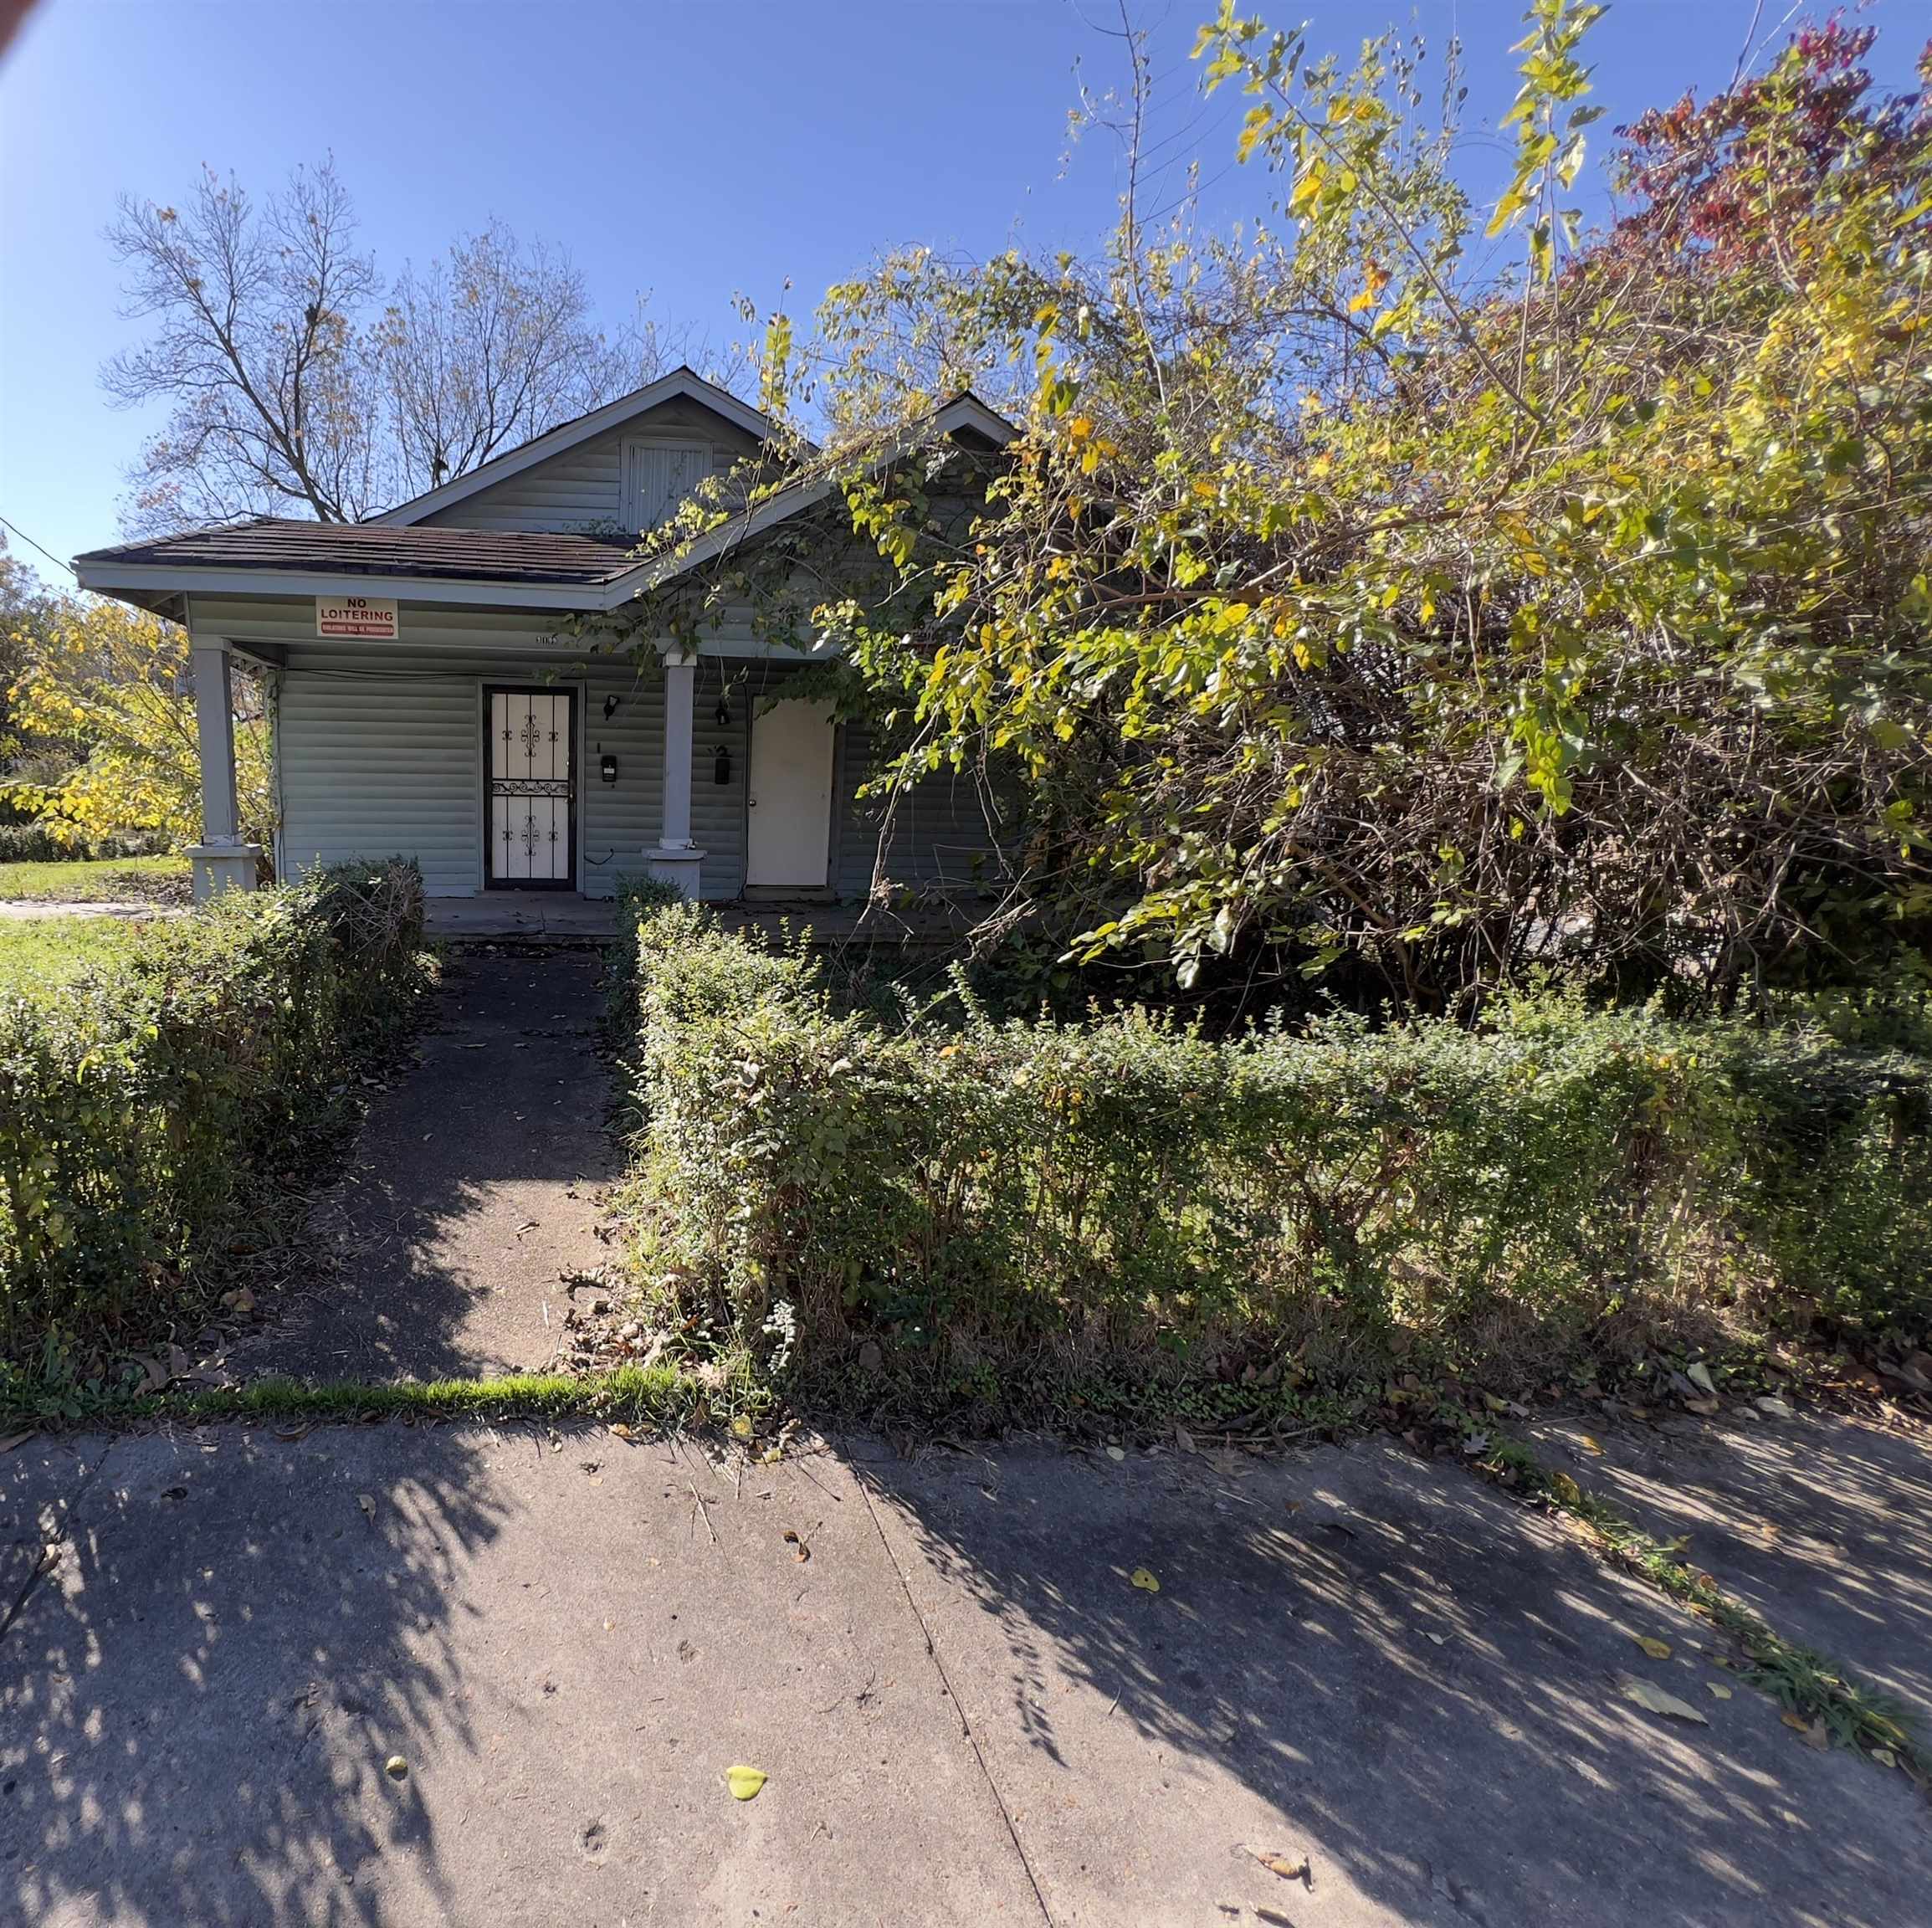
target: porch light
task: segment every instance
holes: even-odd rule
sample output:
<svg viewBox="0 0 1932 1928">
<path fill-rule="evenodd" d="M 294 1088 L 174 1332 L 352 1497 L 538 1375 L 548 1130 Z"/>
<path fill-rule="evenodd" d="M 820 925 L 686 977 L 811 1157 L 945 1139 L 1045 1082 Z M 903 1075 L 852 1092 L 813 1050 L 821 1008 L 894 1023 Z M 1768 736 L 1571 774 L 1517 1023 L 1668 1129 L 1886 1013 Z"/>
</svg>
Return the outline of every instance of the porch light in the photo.
<svg viewBox="0 0 1932 1928">
<path fill-rule="evenodd" d="M 607 785 L 614 785 L 618 780 L 618 759 L 614 754 L 602 753 L 599 761 L 600 772 L 602 782 Z"/>
<path fill-rule="evenodd" d="M 603 700 L 602 713 L 604 719 L 607 721 L 613 716 L 620 704 L 621 698 L 616 692 L 607 694 Z"/>
<path fill-rule="evenodd" d="M 715 722 L 720 728 L 726 728 L 730 726 L 732 719 L 727 695 L 721 695 L 715 710 Z"/>
<path fill-rule="evenodd" d="M 720 745 L 716 750 L 715 760 L 715 783 L 720 786 L 728 786 L 731 780 L 731 765 L 729 747 Z"/>
</svg>

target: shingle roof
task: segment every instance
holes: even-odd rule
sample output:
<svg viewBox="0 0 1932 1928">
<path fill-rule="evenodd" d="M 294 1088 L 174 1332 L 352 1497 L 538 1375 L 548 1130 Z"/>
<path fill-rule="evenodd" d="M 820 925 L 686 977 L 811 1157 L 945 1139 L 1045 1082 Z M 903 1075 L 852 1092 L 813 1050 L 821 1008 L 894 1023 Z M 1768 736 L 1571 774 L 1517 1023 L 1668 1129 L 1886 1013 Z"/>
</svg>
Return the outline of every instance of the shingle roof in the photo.
<svg viewBox="0 0 1932 1928">
<path fill-rule="evenodd" d="M 594 586 L 607 582 L 639 565 L 631 541 L 574 534 L 520 532 L 433 526 L 326 524 L 294 519 L 265 518 L 91 551 L 75 561 L 324 572 L 332 575 L 407 576 L 474 581 Z"/>
</svg>

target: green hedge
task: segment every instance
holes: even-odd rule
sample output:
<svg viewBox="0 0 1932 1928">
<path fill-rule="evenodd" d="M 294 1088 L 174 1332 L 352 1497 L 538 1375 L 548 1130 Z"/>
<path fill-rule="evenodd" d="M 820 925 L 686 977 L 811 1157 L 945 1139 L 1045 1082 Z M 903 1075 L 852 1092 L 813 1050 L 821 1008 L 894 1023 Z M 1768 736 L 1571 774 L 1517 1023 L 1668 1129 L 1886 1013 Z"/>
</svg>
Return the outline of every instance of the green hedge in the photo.
<svg viewBox="0 0 1932 1928">
<path fill-rule="evenodd" d="M 1382 1031 L 1340 1019 L 1222 1043 L 1140 1013 L 1071 1025 L 990 1022 L 891 1032 L 838 1010 L 805 954 L 766 951 L 687 907 L 649 910 L 640 920 L 637 991 L 653 1275 L 684 1301 L 754 1338 L 776 1315 L 807 1372 L 837 1365 L 866 1340 L 997 1406 L 1003 1376 L 1133 1372 L 1225 1379 L 1286 1369 L 1340 1381 L 1422 1348 L 1478 1377 L 1539 1374 L 1725 1324 L 1759 1331 L 1817 1320 L 1922 1332 L 1932 1314 L 1932 1137 L 1925 1061 L 1850 1050 L 1822 1035 L 1532 1002 L 1479 1032 L 1427 1021 Z"/>
<path fill-rule="evenodd" d="M 224 896 L 208 910 L 147 929 L 54 1000 L 0 1002 L 0 1357 L 42 1367 L 152 1340 L 204 1310 L 211 1259 L 247 1237 L 263 1197 L 343 1116 L 354 1072 L 407 1025 L 423 989 L 423 882 L 414 865 L 400 860 L 322 871 L 291 887 Z"/>
</svg>

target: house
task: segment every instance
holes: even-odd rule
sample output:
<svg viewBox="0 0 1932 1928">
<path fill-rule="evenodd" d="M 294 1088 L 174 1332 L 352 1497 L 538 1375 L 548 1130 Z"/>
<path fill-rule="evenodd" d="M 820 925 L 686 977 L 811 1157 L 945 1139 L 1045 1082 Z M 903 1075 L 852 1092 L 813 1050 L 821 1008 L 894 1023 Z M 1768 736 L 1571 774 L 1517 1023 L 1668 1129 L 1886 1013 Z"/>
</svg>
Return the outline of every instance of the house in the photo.
<svg viewBox="0 0 1932 1928">
<path fill-rule="evenodd" d="M 864 898 L 880 853 L 876 823 L 855 795 L 874 767 L 864 727 L 836 723 L 828 702 L 787 688 L 828 646 L 808 633 L 776 642 L 741 608 L 678 638 L 649 633 L 648 614 L 687 572 L 753 553 L 798 515 L 839 508 L 831 479 L 804 471 L 680 552 L 646 558 L 638 536 L 663 522 L 702 477 L 729 470 L 766 445 L 773 424 L 737 398 L 683 368 L 366 522 L 348 526 L 271 518 L 92 551 L 76 559 L 81 584 L 183 623 L 192 638 L 203 786 L 203 838 L 193 853 L 197 896 L 253 884 L 259 851 L 239 842 L 234 787 L 231 664 L 238 658 L 259 669 L 270 696 L 279 807 L 275 872 L 400 853 L 417 859 L 432 896 L 541 890 L 610 898 L 621 875 L 648 873 L 706 900 Z M 927 887 L 966 883 L 981 872 L 992 839 L 973 783 L 929 777 L 896 813 L 884 868 L 894 880 Z M 931 426 L 964 449 L 997 449 L 1012 432 L 993 411 L 966 395 L 940 409 Z"/>
</svg>

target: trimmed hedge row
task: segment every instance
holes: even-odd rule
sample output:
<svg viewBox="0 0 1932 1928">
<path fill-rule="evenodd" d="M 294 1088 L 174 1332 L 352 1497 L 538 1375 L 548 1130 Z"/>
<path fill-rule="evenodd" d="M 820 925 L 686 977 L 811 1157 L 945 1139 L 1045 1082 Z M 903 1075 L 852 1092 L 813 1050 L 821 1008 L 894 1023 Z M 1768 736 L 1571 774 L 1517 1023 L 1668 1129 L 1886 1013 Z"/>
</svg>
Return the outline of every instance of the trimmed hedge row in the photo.
<svg viewBox="0 0 1932 1928">
<path fill-rule="evenodd" d="M 809 959 L 730 935 L 701 909 L 646 905 L 640 917 L 636 993 L 656 1277 L 751 1340 L 776 1316 L 807 1372 L 836 1365 L 868 1337 L 937 1372 L 954 1393 L 996 1395 L 1002 1373 L 1135 1372 L 1222 1377 L 1285 1367 L 1330 1380 L 1377 1371 L 1418 1345 L 1478 1377 L 1545 1372 L 1719 1320 L 1760 1328 L 1816 1321 L 1922 1332 L 1932 1316 L 1932 1132 L 1926 1061 L 1847 1049 L 1821 1036 L 1545 1002 L 1515 1008 L 1481 1033 L 1429 1021 L 1381 1031 L 1342 1019 L 1222 1043 L 1140 1013 L 1069 1026 L 986 1020 L 891 1033 L 837 1009 Z"/>
<path fill-rule="evenodd" d="M 147 1341 L 201 1310 L 200 1275 L 214 1254 L 243 1239 L 264 1188 L 299 1162 L 341 1114 L 351 1074 L 409 1023 L 423 988 L 423 883 L 415 865 L 400 860 L 322 871 L 290 887 L 225 896 L 201 913 L 151 927 L 54 1000 L 0 1002 L 0 1357 L 52 1371 L 76 1355 Z"/>
</svg>

